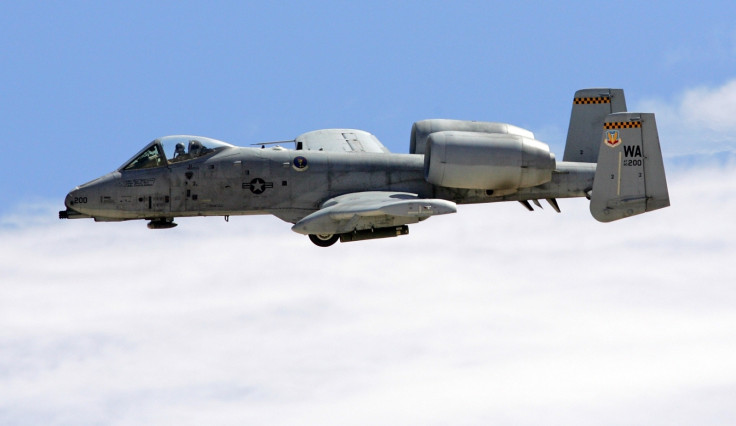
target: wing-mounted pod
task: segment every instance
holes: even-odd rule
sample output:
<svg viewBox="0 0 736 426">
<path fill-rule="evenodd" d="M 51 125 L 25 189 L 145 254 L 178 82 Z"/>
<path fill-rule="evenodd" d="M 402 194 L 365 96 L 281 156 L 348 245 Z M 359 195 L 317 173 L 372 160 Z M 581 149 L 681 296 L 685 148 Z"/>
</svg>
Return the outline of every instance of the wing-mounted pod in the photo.
<svg viewBox="0 0 736 426">
<path fill-rule="evenodd" d="M 607 115 L 603 125 L 603 132 L 591 197 L 590 210 L 595 219 L 602 222 L 608 222 L 666 207 L 670 204 L 663 162 L 654 113 L 618 113 Z"/>
<path fill-rule="evenodd" d="M 408 234 L 408 224 L 418 223 L 432 216 L 455 213 L 457 208 L 454 202 L 440 199 L 424 199 L 413 193 L 374 191 L 367 191 L 342 195 L 325 201 L 319 210 L 299 220 L 291 229 L 295 232 L 308 235 L 315 244 L 322 247 L 330 246 L 338 240 L 345 242 L 391 237 Z"/>
</svg>

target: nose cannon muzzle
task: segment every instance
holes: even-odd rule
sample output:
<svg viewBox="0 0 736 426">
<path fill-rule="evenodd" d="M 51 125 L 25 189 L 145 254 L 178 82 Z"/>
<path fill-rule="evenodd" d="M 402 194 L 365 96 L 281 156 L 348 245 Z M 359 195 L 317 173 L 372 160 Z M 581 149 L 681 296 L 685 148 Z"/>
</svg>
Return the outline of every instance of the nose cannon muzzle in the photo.
<svg viewBox="0 0 736 426">
<path fill-rule="evenodd" d="M 93 217 L 82 213 L 78 211 L 73 207 L 75 203 L 75 198 L 78 199 L 79 197 L 74 195 L 78 188 L 78 186 L 76 189 L 67 194 L 65 198 L 65 202 L 66 210 L 59 211 L 59 219 L 67 219 L 88 218 Z"/>
</svg>

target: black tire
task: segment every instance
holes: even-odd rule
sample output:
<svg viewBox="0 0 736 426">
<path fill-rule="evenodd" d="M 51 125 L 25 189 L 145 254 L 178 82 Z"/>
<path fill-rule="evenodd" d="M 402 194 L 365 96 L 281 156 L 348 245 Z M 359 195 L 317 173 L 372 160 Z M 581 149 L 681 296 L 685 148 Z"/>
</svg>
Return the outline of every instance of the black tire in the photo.
<svg viewBox="0 0 736 426">
<path fill-rule="evenodd" d="M 339 239 L 339 234 L 309 234 L 310 240 L 316 245 L 322 247 L 328 247 L 336 243 Z"/>
</svg>

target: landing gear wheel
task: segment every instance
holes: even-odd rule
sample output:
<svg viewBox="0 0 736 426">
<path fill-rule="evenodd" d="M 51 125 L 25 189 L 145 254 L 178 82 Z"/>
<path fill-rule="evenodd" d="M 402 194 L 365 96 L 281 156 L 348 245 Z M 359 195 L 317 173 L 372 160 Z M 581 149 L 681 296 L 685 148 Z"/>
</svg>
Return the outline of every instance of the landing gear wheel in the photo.
<svg viewBox="0 0 736 426">
<path fill-rule="evenodd" d="M 310 240 L 316 245 L 322 247 L 328 247 L 332 245 L 337 242 L 339 238 L 340 238 L 338 234 L 309 234 Z"/>
</svg>

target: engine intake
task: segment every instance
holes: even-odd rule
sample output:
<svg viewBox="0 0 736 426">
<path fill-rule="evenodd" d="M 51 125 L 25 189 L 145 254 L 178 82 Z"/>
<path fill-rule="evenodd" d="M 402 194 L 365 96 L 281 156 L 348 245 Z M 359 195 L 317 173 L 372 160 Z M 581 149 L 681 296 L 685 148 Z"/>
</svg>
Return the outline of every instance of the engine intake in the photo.
<svg viewBox="0 0 736 426">
<path fill-rule="evenodd" d="M 550 181 L 552 173 L 556 166 L 554 154 L 550 152 L 548 145 L 535 139 L 516 134 L 502 133 L 483 133 L 463 131 L 441 131 L 432 133 L 427 138 L 424 166 L 425 178 L 431 184 L 445 187 L 471 189 L 500 190 L 514 190 L 536 186 Z"/>
</svg>

